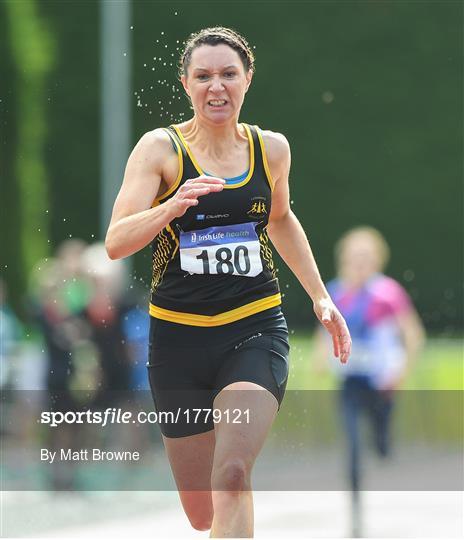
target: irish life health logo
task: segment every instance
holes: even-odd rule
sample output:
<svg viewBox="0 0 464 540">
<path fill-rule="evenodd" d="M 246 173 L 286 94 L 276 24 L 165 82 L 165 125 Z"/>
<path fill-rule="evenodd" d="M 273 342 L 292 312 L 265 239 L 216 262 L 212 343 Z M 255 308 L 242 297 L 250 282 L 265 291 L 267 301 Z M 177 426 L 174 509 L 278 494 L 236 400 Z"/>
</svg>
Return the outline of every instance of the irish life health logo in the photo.
<svg viewBox="0 0 464 540">
<path fill-rule="evenodd" d="M 192 243 L 196 243 L 197 237 L 196 232 L 192 232 L 191 235 L 191 241 Z"/>
</svg>

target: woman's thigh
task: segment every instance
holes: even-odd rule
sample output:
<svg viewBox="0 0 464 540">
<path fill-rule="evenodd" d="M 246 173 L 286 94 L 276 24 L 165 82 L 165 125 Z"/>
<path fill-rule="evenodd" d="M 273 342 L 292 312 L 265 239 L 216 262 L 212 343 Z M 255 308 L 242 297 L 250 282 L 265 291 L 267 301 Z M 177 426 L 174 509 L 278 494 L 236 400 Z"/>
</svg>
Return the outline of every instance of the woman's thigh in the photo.
<svg viewBox="0 0 464 540">
<path fill-rule="evenodd" d="M 223 412 L 221 418 L 215 425 L 216 440 L 213 465 L 212 482 L 212 490 L 223 491 L 236 488 L 230 485 L 231 477 L 243 475 L 246 482 L 239 489 L 247 489 L 248 482 L 252 467 L 265 441 L 276 415 L 278 408 L 278 402 L 275 396 L 269 391 L 254 383 L 244 381 L 233 383 L 221 390 L 216 397 L 214 403 L 214 410 Z"/>
<path fill-rule="evenodd" d="M 147 365 L 150 386 L 158 419 L 158 424 L 164 437 L 172 438 L 184 438 L 208 432 L 213 430 L 213 422 L 207 411 L 211 408 L 214 395 L 211 390 L 215 377 L 214 369 L 207 356 L 206 343 L 201 340 L 201 331 L 195 333 L 196 329 L 177 324 L 151 319 L 149 354 Z"/>
<path fill-rule="evenodd" d="M 279 408 L 284 396 L 289 372 L 289 350 L 288 333 L 281 329 L 269 329 L 265 331 L 256 331 L 250 335 L 239 337 L 232 343 L 218 349 L 221 358 L 220 364 L 214 384 L 216 393 L 232 383 L 241 382 L 253 383 L 269 391 L 278 402 Z"/>
</svg>

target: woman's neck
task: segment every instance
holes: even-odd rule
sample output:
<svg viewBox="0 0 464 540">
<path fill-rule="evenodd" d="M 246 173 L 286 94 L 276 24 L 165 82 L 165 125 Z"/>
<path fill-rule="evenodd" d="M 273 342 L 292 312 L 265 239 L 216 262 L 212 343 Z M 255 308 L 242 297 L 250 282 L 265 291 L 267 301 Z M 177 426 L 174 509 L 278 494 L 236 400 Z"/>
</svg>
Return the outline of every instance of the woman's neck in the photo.
<svg viewBox="0 0 464 540">
<path fill-rule="evenodd" d="M 340 277 L 346 287 L 351 290 L 358 290 L 365 286 L 378 272 L 374 272 L 368 275 L 364 276 L 354 275 L 346 273 L 341 272 Z"/>
<path fill-rule="evenodd" d="M 226 124 L 216 125 L 203 123 L 194 116 L 192 119 L 180 125 L 183 134 L 189 145 L 194 146 L 196 151 L 202 154 L 206 154 L 214 158 L 220 159 L 226 156 L 230 156 L 232 149 L 243 147 L 244 141 L 248 141 L 246 133 L 236 121 Z"/>
</svg>

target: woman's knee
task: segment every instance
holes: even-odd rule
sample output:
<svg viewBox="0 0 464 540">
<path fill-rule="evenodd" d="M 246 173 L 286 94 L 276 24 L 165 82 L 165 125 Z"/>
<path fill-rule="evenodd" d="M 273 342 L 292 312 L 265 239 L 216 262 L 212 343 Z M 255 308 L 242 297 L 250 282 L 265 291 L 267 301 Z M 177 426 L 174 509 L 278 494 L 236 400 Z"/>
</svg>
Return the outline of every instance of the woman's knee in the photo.
<svg viewBox="0 0 464 540">
<path fill-rule="evenodd" d="M 212 477 L 212 486 L 213 492 L 217 491 L 238 492 L 250 489 L 251 466 L 247 464 L 245 460 L 238 458 L 229 458 L 218 464 L 213 466 Z"/>
<path fill-rule="evenodd" d="M 193 515 L 194 516 L 188 516 L 191 526 L 195 529 L 199 531 L 206 531 L 211 529 L 212 523 L 212 517 L 201 516 L 197 516 Z"/>
</svg>

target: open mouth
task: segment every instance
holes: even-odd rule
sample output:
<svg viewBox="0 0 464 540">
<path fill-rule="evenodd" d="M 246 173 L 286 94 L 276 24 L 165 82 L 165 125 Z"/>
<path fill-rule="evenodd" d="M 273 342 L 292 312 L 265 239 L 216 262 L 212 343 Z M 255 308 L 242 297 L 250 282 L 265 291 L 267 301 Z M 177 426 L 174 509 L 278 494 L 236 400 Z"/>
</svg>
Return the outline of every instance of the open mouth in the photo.
<svg viewBox="0 0 464 540">
<path fill-rule="evenodd" d="M 225 100 L 210 100 L 209 102 L 208 100 L 208 105 L 214 108 L 219 108 L 224 107 L 227 103 L 227 101 Z"/>
</svg>

